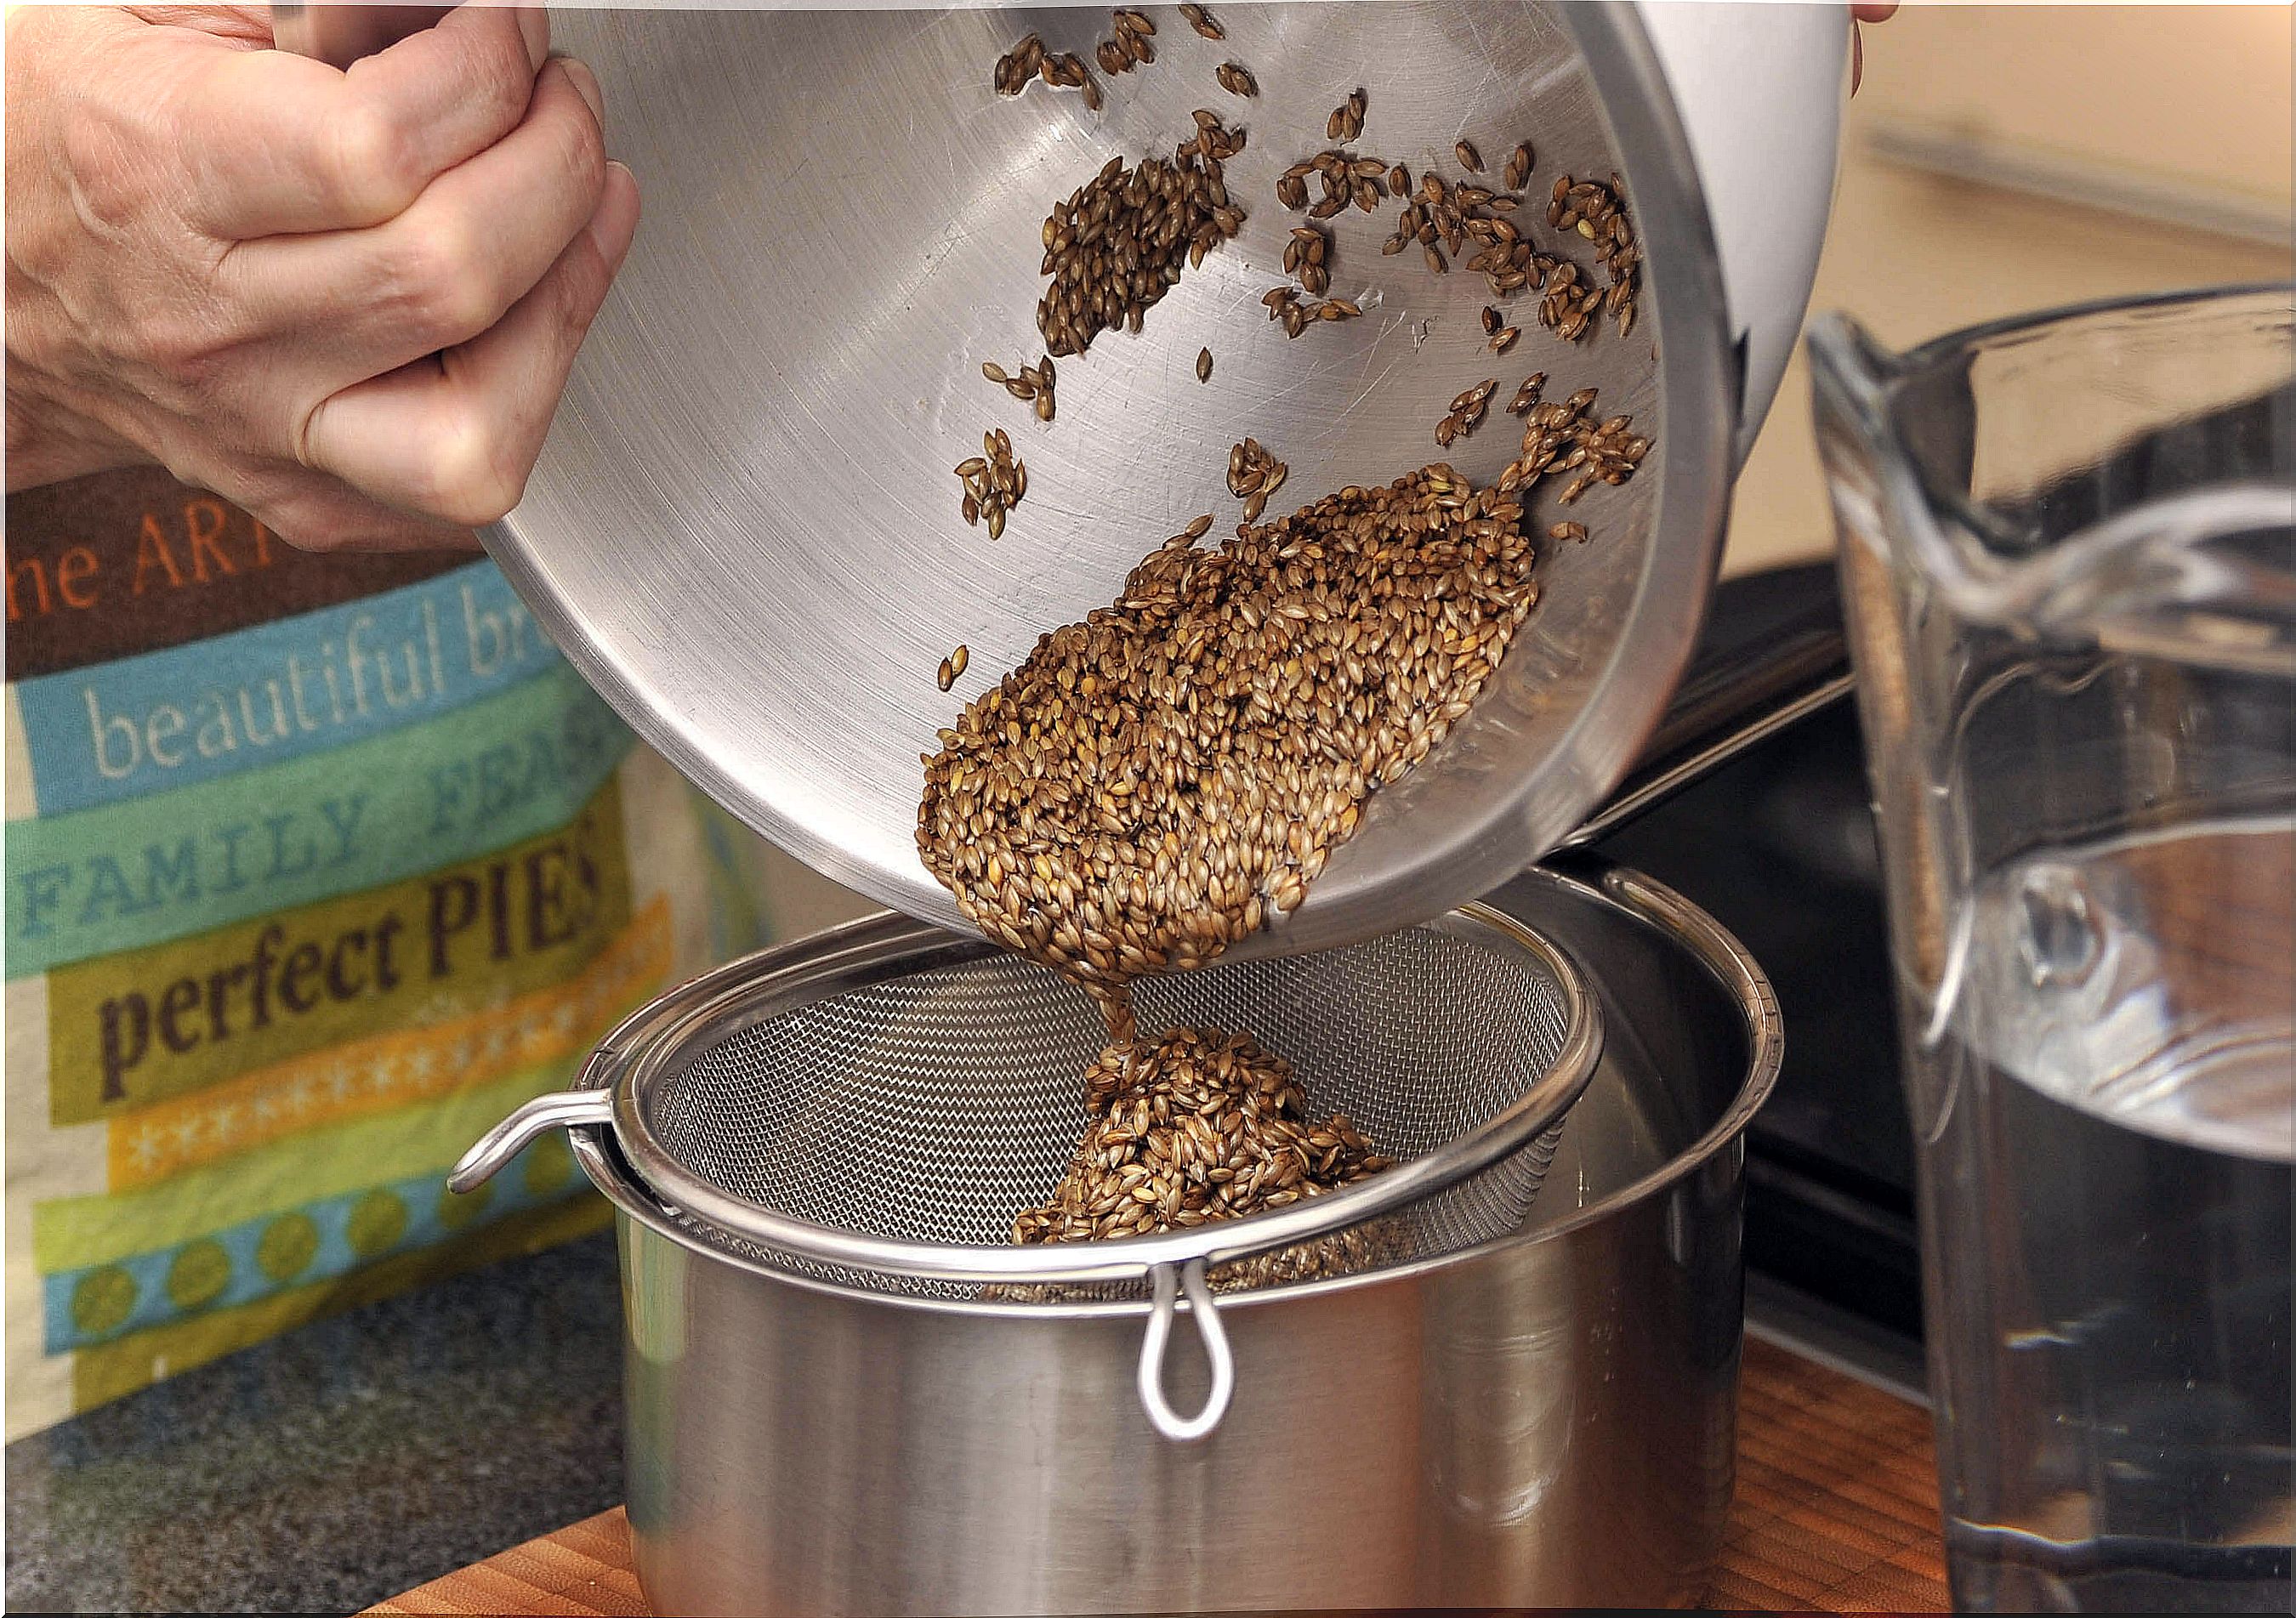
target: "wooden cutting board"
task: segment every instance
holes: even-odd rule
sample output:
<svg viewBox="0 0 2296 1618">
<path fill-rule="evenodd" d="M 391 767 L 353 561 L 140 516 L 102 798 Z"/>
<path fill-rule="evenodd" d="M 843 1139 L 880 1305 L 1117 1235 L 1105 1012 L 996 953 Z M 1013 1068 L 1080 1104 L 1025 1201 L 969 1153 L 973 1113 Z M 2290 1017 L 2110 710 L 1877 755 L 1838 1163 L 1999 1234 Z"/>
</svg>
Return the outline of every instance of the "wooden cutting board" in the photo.
<svg viewBox="0 0 2296 1618">
<path fill-rule="evenodd" d="M 1773 1344 L 1748 1339 L 1742 1381 L 1737 1482 L 1729 1526 L 1703 1605 L 1741 1611 L 1943 1612 L 1948 1606 L 1930 1419 L 1923 1409 Z M 500 1554 L 369 1609 L 376 1614 L 567 1614 L 578 1618 L 644 1618 L 648 1613 L 632 1569 L 627 1524 L 619 1508 Z"/>
</svg>

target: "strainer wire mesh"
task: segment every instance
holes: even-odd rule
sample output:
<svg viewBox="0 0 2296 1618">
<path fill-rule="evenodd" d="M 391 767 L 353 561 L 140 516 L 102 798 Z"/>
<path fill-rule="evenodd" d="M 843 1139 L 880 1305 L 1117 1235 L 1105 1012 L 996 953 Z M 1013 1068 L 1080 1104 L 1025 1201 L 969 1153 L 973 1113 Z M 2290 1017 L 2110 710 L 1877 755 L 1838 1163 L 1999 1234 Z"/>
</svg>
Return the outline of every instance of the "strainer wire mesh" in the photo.
<svg viewBox="0 0 2296 1618">
<path fill-rule="evenodd" d="M 1006 1245 L 1014 1214 L 1047 1197 L 1087 1124 L 1081 1074 L 1106 1039 L 1099 1013 L 1083 993 L 1048 970 L 985 946 L 979 955 L 839 989 L 722 1033 L 713 1026 L 644 1068 L 623 1118 L 681 1172 L 743 1205 L 814 1227 L 928 1249 Z M 1461 913 L 1357 945 L 1301 956 L 1242 961 L 1137 983 L 1135 996 L 1144 1034 L 1185 1025 L 1249 1033 L 1293 1062 L 1316 1119 L 1343 1112 L 1386 1154 L 1403 1162 L 1457 1149 L 1502 1118 L 1564 1060 L 1592 1067 L 1585 1027 L 1593 1003 L 1561 952 L 1492 913 Z M 1301 1205 L 1332 1206 L 1312 1238 L 1211 1272 L 1232 1287 L 1431 1257 L 1506 1233 L 1529 1213 L 1560 1135 L 1557 1119 L 1514 1148 L 1398 1209 L 1351 1218 L 1329 1193 Z M 980 1298 L 981 1282 L 837 1263 L 689 1211 L 679 1217 L 690 1232 L 758 1263 L 833 1284 L 931 1297 Z M 1101 1278 L 1054 1288 L 1060 1299 L 1144 1297 L 1144 1281 Z M 1077 1257 L 1126 1243 L 1030 1250 Z M 1215 1227 L 1241 1240 L 1255 1219 Z M 991 1298 L 1042 1296 L 994 1289 Z"/>
</svg>

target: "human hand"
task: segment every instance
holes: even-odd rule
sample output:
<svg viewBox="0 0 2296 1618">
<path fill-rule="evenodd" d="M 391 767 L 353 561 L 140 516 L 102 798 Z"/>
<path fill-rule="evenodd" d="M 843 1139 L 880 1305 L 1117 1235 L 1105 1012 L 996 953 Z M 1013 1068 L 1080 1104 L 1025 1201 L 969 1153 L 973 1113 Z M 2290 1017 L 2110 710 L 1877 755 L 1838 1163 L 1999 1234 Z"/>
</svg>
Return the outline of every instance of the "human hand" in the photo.
<svg viewBox="0 0 2296 1618">
<path fill-rule="evenodd" d="M 1898 9 L 1898 0 L 1859 0 L 1850 7 L 1853 20 L 1853 64 L 1851 94 L 1855 94 L 1862 79 L 1862 24 L 1878 24 L 1888 20 Z"/>
<path fill-rule="evenodd" d="M 7 486 L 12 488 L 148 461 L 240 504 L 290 542 L 333 550 L 457 544 L 517 503 L 576 351 L 627 249 L 639 212 L 635 180 L 605 159 L 596 79 L 579 63 L 547 61 L 547 22 L 540 11 L 471 4 L 345 71 L 272 49 L 267 7 L 17 7 L 6 20 Z"/>
</svg>

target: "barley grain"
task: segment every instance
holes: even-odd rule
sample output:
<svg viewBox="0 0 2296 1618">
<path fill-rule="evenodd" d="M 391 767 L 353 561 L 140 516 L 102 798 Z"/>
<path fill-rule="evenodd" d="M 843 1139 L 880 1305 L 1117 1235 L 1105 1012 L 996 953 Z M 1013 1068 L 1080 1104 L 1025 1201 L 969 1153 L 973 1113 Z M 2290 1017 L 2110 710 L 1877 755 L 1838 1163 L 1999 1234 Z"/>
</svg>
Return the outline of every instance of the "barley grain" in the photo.
<svg viewBox="0 0 2296 1618">
<path fill-rule="evenodd" d="M 1229 132 L 1212 114 L 1199 112 L 1195 139 L 1177 149 L 1171 162 L 1149 158 L 1130 168 L 1122 157 L 1111 158 L 1085 186 L 1054 207 L 1045 225 L 1046 242 L 1040 270 L 1051 282 L 1037 306 L 1037 320 L 1051 355 L 1082 354 L 1100 332 L 1116 325 L 1139 331 L 1145 313 L 1175 284 L 1184 266 L 1200 265 L 1205 253 L 1234 236 L 1246 216 L 1226 198 L 1223 161 L 1242 147 L 1242 132 Z"/>
</svg>

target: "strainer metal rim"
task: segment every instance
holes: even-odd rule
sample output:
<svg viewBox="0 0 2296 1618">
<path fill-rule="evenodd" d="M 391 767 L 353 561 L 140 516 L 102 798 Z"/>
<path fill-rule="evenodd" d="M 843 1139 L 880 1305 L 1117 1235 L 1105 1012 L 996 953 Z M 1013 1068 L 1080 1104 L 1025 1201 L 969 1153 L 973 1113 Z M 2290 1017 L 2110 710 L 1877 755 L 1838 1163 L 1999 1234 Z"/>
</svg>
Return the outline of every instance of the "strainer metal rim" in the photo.
<svg viewBox="0 0 2296 1618">
<path fill-rule="evenodd" d="M 639 1096 L 692 1057 L 754 1025 L 824 998 L 938 966 L 959 964 L 999 952 L 985 940 L 948 934 L 946 944 L 919 947 L 913 927 L 889 933 L 882 918 L 871 918 L 789 947 L 788 961 L 759 975 L 760 959 L 729 984 L 716 972 L 692 981 L 641 1010 L 606 1037 L 571 1088 L 522 1108 L 472 1148 L 450 1181 L 475 1183 L 542 1127 L 594 1125 L 608 1128 L 633 1179 L 673 1211 L 740 1240 L 806 1260 L 909 1279 L 1055 1283 L 1140 1279 L 1193 1263 L 1218 1263 L 1316 1238 L 1428 1197 L 1529 1146 L 1555 1124 L 1586 1088 L 1600 1059 L 1603 1037 L 1600 1006 L 1580 968 L 1559 944 L 1488 905 L 1472 903 L 1421 925 L 1524 952 L 1550 976 L 1566 1017 L 1566 1034 L 1552 1064 L 1512 1102 L 1482 1125 L 1357 1183 L 1264 1214 L 1172 1232 L 1095 1242 L 1023 1246 L 926 1243 L 866 1235 L 782 1214 L 718 1189 L 672 1156 L 648 1125 Z"/>
<path fill-rule="evenodd" d="M 660 1145 L 638 1100 L 644 1088 L 666 1077 L 698 1047 L 715 1045 L 742 1027 L 794 1008 L 760 1009 L 755 989 L 740 996 L 740 1009 L 729 1017 L 726 996 L 698 1005 L 634 1050 L 611 1088 L 615 1138 L 639 1179 L 674 1206 L 737 1238 L 809 1260 L 913 1279 L 1067 1282 L 1144 1278 L 1160 1267 L 1226 1261 L 1324 1236 L 1431 1195 L 1528 1146 L 1554 1124 L 1589 1082 L 1603 1050 L 1600 1006 L 1576 964 L 1553 942 L 1485 905 L 1464 906 L 1422 926 L 1511 945 L 1534 957 L 1553 979 L 1568 1019 L 1565 1038 L 1554 1061 L 1520 1097 L 1480 1127 L 1367 1180 L 1267 1213 L 1173 1232 L 1096 1242 L 1024 1246 L 926 1243 L 864 1234 L 788 1216 L 724 1191 L 689 1169 Z M 809 1001 L 889 977 L 910 975 L 923 965 L 906 951 L 875 962 L 847 960 L 844 971 L 806 975 Z M 1000 953 L 987 941 L 957 939 L 951 964 Z"/>
</svg>

